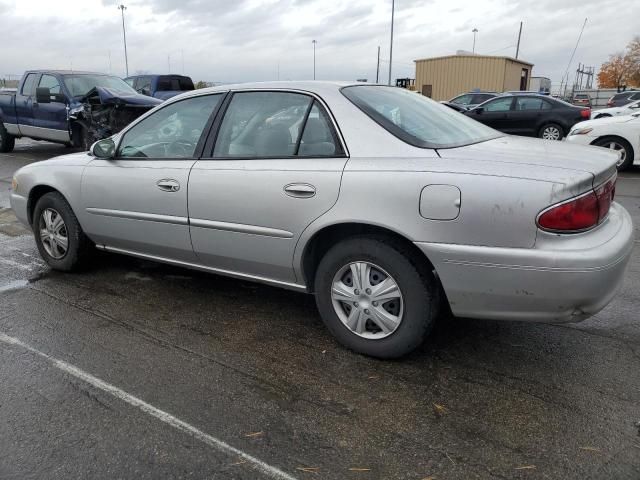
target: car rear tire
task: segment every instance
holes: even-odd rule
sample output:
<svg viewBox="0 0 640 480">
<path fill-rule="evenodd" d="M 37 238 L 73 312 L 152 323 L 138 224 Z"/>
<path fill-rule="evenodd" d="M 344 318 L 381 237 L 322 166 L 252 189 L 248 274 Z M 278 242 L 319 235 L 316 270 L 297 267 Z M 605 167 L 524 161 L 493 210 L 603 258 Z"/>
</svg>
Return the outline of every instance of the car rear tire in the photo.
<svg viewBox="0 0 640 480">
<path fill-rule="evenodd" d="M 14 150 L 15 144 L 15 137 L 8 133 L 6 129 L 2 123 L 0 123 L 0 153 L 8 153 Z"/>
<path fill-rule="evenodd" d="M 359 353 L 379 358 L 396 358 L 408 354 L 423 343 L 434 324 L 439 300 L 439 286 L 425 259 L 419 259 L 401 243 L 379 236 L 351 237 L 333 246 L 320 261 L 315 277 L 316 303 L 325 325 L 341 344 Z"/>
<path fill-rule="evenodd" d="M 45 261 L 52 269 L 63 271 L 72 271 L 81 269 L 87 265 L 92 251 L 92 243 L 84 233 L 77 219 L 70 206 L 63 196 L 57 192 L 51 192 L 42 196 L 36 204 L 33 215 L 32 226 L 38 250 Z"/>
<path fill-rule="evenodd" d="M 553 123 L 549 123 L 542 126 L 539 131 L 539 137 L 543 139 L 559 141 L 564 137 L 564 133 L 563 129 L 560 125 Z"/>
<path fill-rule="evenodd" d="M 629 142 L 620 137 L 610 136 L 608 137 L 603 137 L 592 143 L 592 145 L 611 149 L 612 150 L 622 152 L 621 157 L 616 165 L 617 171 L 623 171 L 629 168 L 634 163 L 634 152 L 632 147 Z"/>
</svg>

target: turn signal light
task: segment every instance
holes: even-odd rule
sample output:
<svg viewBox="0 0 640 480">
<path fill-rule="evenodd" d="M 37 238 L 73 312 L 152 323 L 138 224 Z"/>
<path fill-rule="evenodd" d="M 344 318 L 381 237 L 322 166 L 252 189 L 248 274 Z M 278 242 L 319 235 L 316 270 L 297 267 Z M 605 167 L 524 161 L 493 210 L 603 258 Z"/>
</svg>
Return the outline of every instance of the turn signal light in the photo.
<svg viewBox="0 0 640 480">
<path fill-rule="evenodd" d="M 617 176 L 615 175 L 607 181 L 590 192 L 581 196 L 548 208 L 539 215 L 537 222 L 539 227 L 548 231 L 568 233 L 584 231 L 597 225 L 604 220 L 609 211 L 615 195 L 615 185 Z"/>
</svg>

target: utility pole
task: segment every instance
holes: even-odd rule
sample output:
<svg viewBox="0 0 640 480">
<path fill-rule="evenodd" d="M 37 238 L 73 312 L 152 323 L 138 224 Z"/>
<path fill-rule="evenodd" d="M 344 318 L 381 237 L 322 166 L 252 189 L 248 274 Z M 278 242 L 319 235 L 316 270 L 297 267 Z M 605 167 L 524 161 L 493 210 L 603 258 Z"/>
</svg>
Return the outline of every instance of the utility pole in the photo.
<svg viewBox="0 0 640 480">
<path fill-rule="evenodd" d="M 170 55 L 167 55 L 168 65 L 168 73 L 172 73 L 171 72 Z"/>
<path fill-rule="evenodd" d="M 518 59 L 520 46 L 521 36 L 523 23 L 521 20 L 520 25 L 519 32 L 518 36 L 516 52 L 515 58 Z"/>
<path fill-rule="evenodd" d="M 124 45 L 125 60 L 126 74 L 127 78 L 129 76 L 128 65 L 127 47 L 126 40 L 126 33 L 125 26 L 124 11 L 125 11 L 127 7 L 125 5 L 121 4 L 117 8 L 121 10 L 122 18 L 123 37 Z"/>
<path fill-rule="evenodd" d="M 479 30 L 476 28 L 475 28 L 472 30 L 473 34 L 473 42 L 472 53 L 476 54 L 475 53 L 476 39 L 476 34 L 477 34 Z"/>
<path fill-rule="evenodd" d="M 380 46 L 378 46 L 377 53 L 377 62 L 376 79 L 376 83 L 379 83 L 379 79 L 380 61 Z"/>
<path fill-rule="evenodd" d="M 390 51 L 389 64 L 388 81 L 388 85 L 391 86 L 392 72 L 393 45 L 394 23 L 395 0 L 392 0 L 391 24 L 390 41 Z"/>
<path fill-rule="evenodd" d="M 313 78 L 315 81 L 316 77 L 316 46 L 317 42 L 314 38 L 314 40 L 312 40 L 313 48 Z"/>
<path fill-rule="evenodd" d="M 184 51 L 185 50 L 181 49 L 181 55 L 182 71 L 182 75 L 184 75 Z"/>
<path fill-rule="evenodd" d="M 112 51 L 108 50 L 109 67 L 109 74 L 111 74 L 112 65 L 111 58 L 111 52 Z"/>
</svg>

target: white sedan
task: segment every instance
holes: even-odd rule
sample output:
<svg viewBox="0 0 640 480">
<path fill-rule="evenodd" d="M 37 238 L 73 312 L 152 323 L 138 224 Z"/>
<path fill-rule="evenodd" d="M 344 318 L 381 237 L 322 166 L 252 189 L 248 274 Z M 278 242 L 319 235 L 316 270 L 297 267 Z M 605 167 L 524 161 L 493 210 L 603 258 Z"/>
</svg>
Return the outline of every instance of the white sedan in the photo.
<svg viewBox="0 0 640 480">
<path fill-rule="evenodd" d="M 620 156 L 617 165 L 619 171 L 625 170 L 635 163 L 640 165 L 640 112 L 630 115 L 605 118 L 580 122 L 574 126 L 565 140 L 576 144 L 600 146 L 618 151 Z"/>
<path fill-rule="evenodd" d="M 591 110 L 591 119 L 597 119 L 610 117 L 617 116 L 623 116 L 630 115 L 637 112 L 640 112 L 640 100 L 618 107 L 614 107 L 596 110 Z"/>
</svg>

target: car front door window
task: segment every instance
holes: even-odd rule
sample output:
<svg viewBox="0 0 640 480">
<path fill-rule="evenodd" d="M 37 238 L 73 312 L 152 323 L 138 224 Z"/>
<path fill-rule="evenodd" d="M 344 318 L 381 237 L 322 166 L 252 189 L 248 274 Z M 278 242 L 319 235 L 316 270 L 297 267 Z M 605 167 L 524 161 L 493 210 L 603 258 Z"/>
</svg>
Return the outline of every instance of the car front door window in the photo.
<svg viewBox="0 0 640 480">
<path fill-rule="evenodd" d="M 138 123 L 124 134 L 118 148 L 118 158 L 190 158 L 194 156 L 197 144 L 210 117 L 222 99 L 223 94 L 210 95 L 193 97 L 173 103 L 155 112 Z"/>
</svg>

